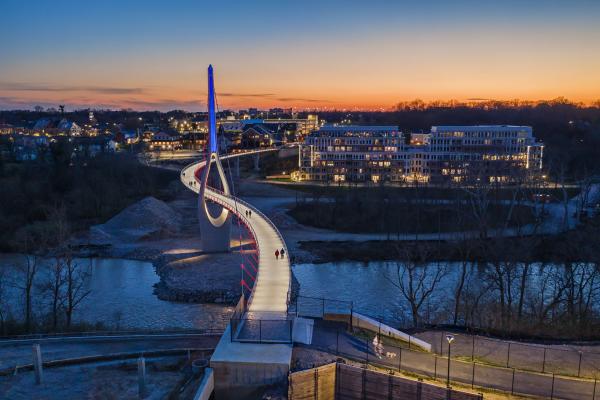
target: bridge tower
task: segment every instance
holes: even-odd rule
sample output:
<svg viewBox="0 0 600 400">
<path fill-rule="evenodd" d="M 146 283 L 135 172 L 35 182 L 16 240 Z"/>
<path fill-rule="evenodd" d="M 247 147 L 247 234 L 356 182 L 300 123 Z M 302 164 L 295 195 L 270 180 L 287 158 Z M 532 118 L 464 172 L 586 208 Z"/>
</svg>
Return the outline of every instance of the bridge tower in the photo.
<svg viewBox="0 0 600 400">
<path fill-rule="evenodd" d="M 229 196 L 230 191 L 224 169 L 219 158 L 218 151 L 215 104 L 215 98 L 213 74 L 213 67 L 209 64 L 208 71 L 208 130 L 209 128 L 207 163 L 201 174 L 201 182 L 198 201 L 198 213 L 202 246 L 203 252 L 230 252 L 231 217 L 228 210 L 220 205 L 206 200 L 205 193 L 207 186 L 220 190 Z M 213 165 L 216 167 L 218 176 L 210 176 L 210 172 Z"/>
</svg>

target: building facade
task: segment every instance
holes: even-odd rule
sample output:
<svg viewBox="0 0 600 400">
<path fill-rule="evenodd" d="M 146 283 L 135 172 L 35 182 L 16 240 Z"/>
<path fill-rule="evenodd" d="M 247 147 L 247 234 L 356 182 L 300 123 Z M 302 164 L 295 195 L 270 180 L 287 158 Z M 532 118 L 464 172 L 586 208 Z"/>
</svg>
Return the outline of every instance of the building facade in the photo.
<svg viewBox="0 0 600 400">
<path fill-rule="evenodd" d="M 478 181 L 509 183 L 542 174 L 543 145 L 534 139 L 531 127 L 497 125 L 483 126 L 434 126 L 428 134 L 404 134 L 396 126 L 325 126 L 307 136 L 300 150 L 298 179 L 325 182 L 388 182 L 407 183 L 416 182 L 440 184 L 455 183 L 470 183 Z"/>
</svg>

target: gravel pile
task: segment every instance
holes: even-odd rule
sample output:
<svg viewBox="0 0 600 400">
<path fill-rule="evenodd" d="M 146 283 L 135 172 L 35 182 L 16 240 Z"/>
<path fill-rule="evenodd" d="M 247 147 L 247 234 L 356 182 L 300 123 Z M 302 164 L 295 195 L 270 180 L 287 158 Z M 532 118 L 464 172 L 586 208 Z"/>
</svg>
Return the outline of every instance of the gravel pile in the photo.
<svg viewBox="0 0 600 400">
<path fill-rule="evenodd" d="M 93 242 L 111 242 L 115 240 L 122 241 L 133 241 L 145 239 L 157 239 L 166 237 L 169 235 L 178 233 L 181 226 L 181 216 L 166 203 L 153 197 L 148 197 L 128 207 L 105 223 L 100 225 L 92 226 L 91 231 Z"/>
</svg>

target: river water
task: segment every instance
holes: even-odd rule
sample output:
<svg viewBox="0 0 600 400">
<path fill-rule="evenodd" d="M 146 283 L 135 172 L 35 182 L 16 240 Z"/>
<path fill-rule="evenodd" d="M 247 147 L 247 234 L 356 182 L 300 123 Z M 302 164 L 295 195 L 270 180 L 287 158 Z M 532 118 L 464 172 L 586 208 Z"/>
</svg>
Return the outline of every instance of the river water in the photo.
<svg viewBox="0 0 600 400">
<path fill-rule="evenodd" d="M 293 267 L 294 273 L 300 284 L 300 295 L 305 296 L 338 300 L 352 301 L 354 311 L 385 321 L 402 325 L 408 322 L 410 312 L 407 302 L 403 299 L 397 286 L 397 264 L 393 262 L 383 262 L 373 261 L 368 263 L 347 261 L 318 264 L 298 264 Z M 425 305 L 425 308 L 438 304 L 443 297 L 449 295 L 449 288 L 445 288 L 440 285 L 435 293 Z M 454 263 L 446 263 L 450 270 Z"/>
<path fill-rule="evenodd" d="M 91 270 L 90 293 L 74 314 L 75 321 L 99 322 L 116 329 L 134 328 L 155 329 L 182 328 L 218 328 L 226 326 L 232 309 L 222 305 L 177 303 L 158 299 L 153 293 L 153 286 L 159 279 L 150 262 L 121 259 L 78 259 L 77 264 L 89 266 Z M 293 269 L 301 285 L 301 295 L 353 301 L 355 310 L 371 316 L 399 322 L 405 314 L 402 301 L 397 289 L 387 277 L 393 276 L 395 263 L 373 262 L 368 264 L 356 262 L 338 262 L 322 264 L 297 264 Z M 23 314 L 20 290 L 10 286 L 19 279 L 15 266 L 24 263 L 25 256 L 13 254 L 0 254 L 0 267 L 8 272 L 6 280 L 10 296 L 10 310 L 16 317 Z M 46 278 L 41 272 L 36 283 L 38 295 L 34 296 L 34 311 L 48 309 L 49 295 L 40 288 Z M 45 261 L 46 268 L 52 261 Z"/>
<path fill-rule="evenodd" d="M 153 293 L 153 286 L 159 279 L 150 262 L 119 259 L 81 259 L 75 261 L 82 265 L 89 265 L 91 269 L 91 278 L 89 284 L 90 293 L 84 300 L 80 308 L 76 309 L 74 317 L 75 321 L 100 322 L 111 328 L 120 329 L 136 328 L 147 329 L 192 328 L 196 329 L 215 328 L 225 328 L 232 308 L 219 305 L 178 303 L 160 300 Z M 5 282 L 10 295 L 10 311 L 15 315 L 22 315 L 22 302 L 20 301 L 19 290 L 13 287 L 19 276 L 14 266 L 24 262 L 24 255 L 0 254 L 0 267 L 7 272 Z M 47 308 L 49 298 L 40 287 L 45 279 L 42 272 L 36 284 L 37 294 L 33 309 L 38 312 Z"/>
<path fill-rule="evenodd" d="M 119 259 L 80 259 L 78 263 L 91 267 L 90 294 L 76 311 L 74 317 L 75 321 L 102 322 L 105 326 L 118 329 L 131 328 L 157 329 L 180 328 L 225 328 L 233 308 L 220 305 L 179 303 L 160 300 L 153 293 L 153 286 L 159 279 L 150 262 Z M 293 270 L 300 284 L 300 295 L 305 296 L 351 301 L 355 311 L 401 326 L 411 326 L 410 308 L 398 287 L 398 264 L 394 262 L 373 262 L 368 263 L 356 262 L 339 262 L 320 264 L 298 264 L 293 266 Z M 460 263 L 442 263 L 446 270 L 445 276 L 421 308 L 421 316 L 432 322 L 445 323 L 452 314 L 453 292 Z M 4 280 L 8 289 L 9 307 L 14 316 L 23 316 L 23 309 L 19 289 L 10 286 L 11 277 L 19 276 L 13 265 L 24 262 L 24 256 L 0 254 L 0 268 L 9 274 Z M 41 273 L 36 284 L 37 293 L 33 309 L 40 313 L 48 309 L 49 296 L 39 287 L 46 277 Z M 470 270 L 466 285 L 472 288 L 481 287 L 483 282 L 481 266 L 474 264 Z M 536 295 L 539 273 L 534 270 L 531 275 L 531 290 L 528 297 Z"/>
</svg>

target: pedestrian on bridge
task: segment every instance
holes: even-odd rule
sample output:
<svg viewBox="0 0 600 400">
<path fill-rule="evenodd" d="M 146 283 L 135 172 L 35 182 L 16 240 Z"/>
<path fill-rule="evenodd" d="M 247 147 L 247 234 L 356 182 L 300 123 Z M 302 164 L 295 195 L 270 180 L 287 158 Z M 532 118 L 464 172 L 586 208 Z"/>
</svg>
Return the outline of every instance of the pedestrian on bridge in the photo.
<svg viewBox="0 0 600 400">
<path fill-rule="evenodd" d="M 276 259 L 279 259 L 279 255 L 280 253 L 278 249 L 276 250 L 275 251 L 275 255 Z"/>
<path fill-rule="evenodd" d="M 285 253 L 285 251 L 283 247 L 280 252 L 281 257 L 283 260 Z"/>
</svg>

